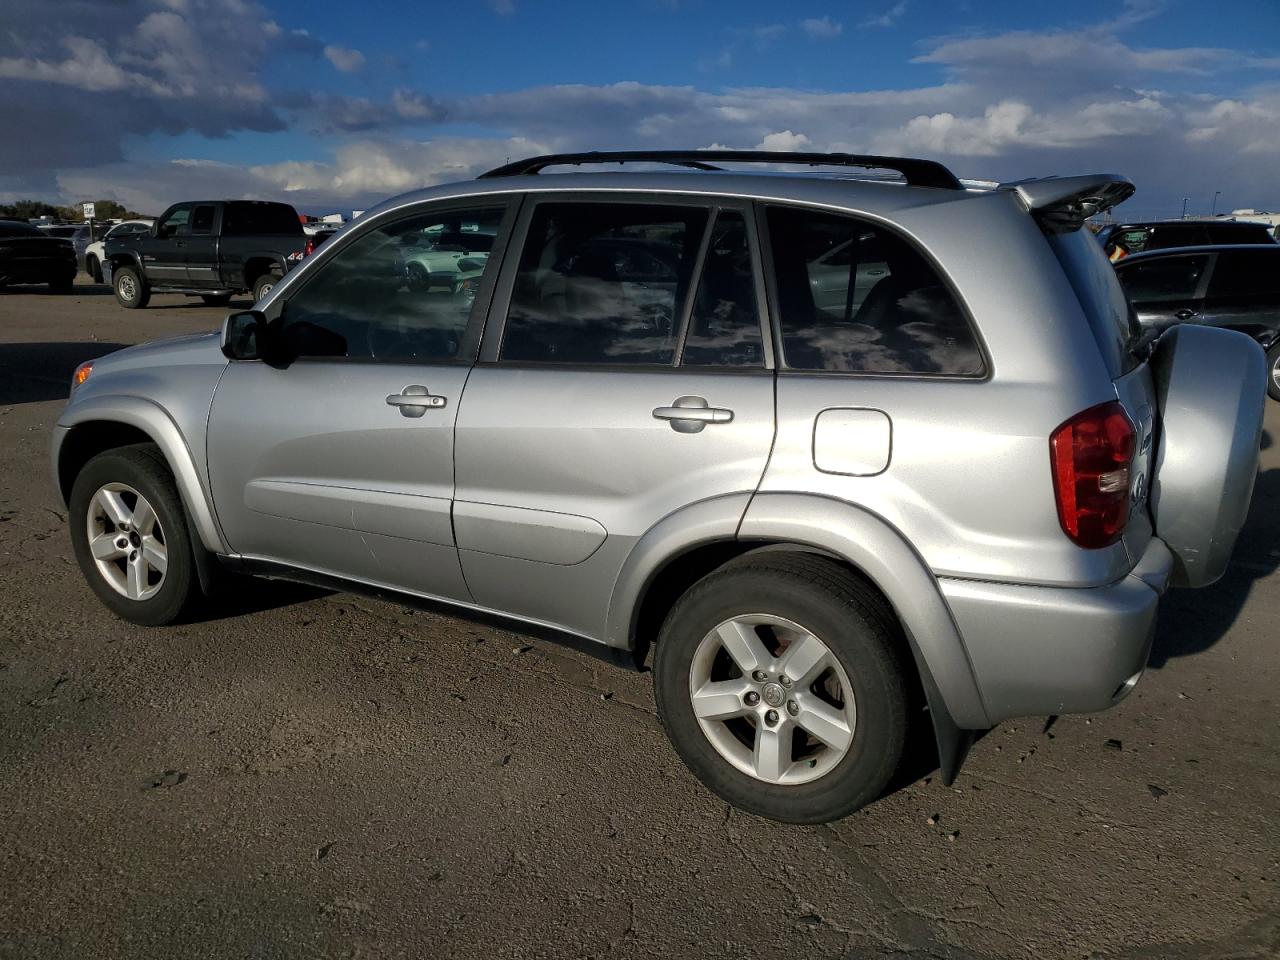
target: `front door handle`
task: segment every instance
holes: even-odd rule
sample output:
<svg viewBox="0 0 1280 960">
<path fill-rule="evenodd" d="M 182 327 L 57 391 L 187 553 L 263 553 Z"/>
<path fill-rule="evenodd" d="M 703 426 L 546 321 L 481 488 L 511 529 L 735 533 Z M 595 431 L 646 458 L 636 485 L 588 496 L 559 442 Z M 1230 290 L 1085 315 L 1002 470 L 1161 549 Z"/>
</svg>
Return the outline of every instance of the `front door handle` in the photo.
<svg viewBox="0 0 1280 960">
<path fill-rule="evenodd" d="M 698 396 L 683 396 L 676 399 L 671 406 L 658 407 L 652 410 L 653 418 L 669 421 L 674 431 L 682 433 L 697 433 L 703 430 L 708 423 L 717 424 L 732 422 L 734 414 L 732 410 L 710 407 L 706 399 Z"/>
<path fill-rule="evenodd" d="M 398 394 L 393 394 L 386 397 L 386 404 L 400 408 L 400 412 L 404 417 L 417 418 L 422 417 L 428 408 L 438 409 L 446 406 L 447 400 L 442 396 L 431 395 L 426 386 L 413 384 L 407 386 Z"/>
<path fill-rule="evenodd" d="M 1189 309 L 1183 309 L 1175 312 L 1175 317 L 1180 320 L 1189 320 L 1199 315 L 1197 311 Z"/>
</svg>

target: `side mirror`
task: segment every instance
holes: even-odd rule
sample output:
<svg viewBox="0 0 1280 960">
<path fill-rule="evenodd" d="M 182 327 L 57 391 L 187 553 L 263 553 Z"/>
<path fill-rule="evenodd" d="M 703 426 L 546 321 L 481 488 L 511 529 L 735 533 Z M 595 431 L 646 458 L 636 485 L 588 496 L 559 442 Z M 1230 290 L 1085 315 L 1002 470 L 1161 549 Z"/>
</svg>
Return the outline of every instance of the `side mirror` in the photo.
<svg viewBox="0 0 1280 960">
<path fill-rule="evenodd" d="M 221 335 L 221 351 L 229 360 L 254 360 L 263 359 L 267 335 L 267 321 L 261 312 L 253 310 L 229 314 L 223 324 Z"/>
</svg>

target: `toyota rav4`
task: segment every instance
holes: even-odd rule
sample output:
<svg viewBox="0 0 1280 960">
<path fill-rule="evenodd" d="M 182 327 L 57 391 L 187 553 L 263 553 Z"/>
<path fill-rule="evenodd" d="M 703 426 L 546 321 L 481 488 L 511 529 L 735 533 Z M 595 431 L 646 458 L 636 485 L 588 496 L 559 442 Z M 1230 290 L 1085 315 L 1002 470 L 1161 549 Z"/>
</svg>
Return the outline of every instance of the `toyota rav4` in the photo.
<svg viewBox="0 0 1280 960">
<path fill-rule="evenodd" d="M 545 156 L 384 202 L 281 279 L 253 311 L 230 314 L 221 333 L 132 347 L 80 367 L 52 440 L 53 470 L 84 576 L 106 607 L 132 623 L 160 625 L 178 619 L 223 568 L 433 602 L 558 634 L 641 663 L 652 643 L 656 707 L 676 750 L 708 788 L 748 811 L 795 823 L 837 819 L 878 796 L 901 761 L 913 707 L 927 706 L 947 782 L 954 776 L 971 734 L 1011 717 L 1103 710 L 1127 695 L 1145 670 L 1160 596 L 1168 585 L 1201 586 L 1221 577 L 1247 510 L 1257 465 L 1265 381 L 1261 348 L 1240 332 L 1186 325 L 1145 337 L 1086 219 L 1131 195 L 1132 184 L 1113 174 L 1043 179 L 976 189 L 932 161 L 866 156 L 669 151 Z M 421 281 L 410 269 L 424 237 L 484 238 L 469 290 Z M 823 165 L 826 175 L 742 171 L 757 163 Z"/>
</svg>

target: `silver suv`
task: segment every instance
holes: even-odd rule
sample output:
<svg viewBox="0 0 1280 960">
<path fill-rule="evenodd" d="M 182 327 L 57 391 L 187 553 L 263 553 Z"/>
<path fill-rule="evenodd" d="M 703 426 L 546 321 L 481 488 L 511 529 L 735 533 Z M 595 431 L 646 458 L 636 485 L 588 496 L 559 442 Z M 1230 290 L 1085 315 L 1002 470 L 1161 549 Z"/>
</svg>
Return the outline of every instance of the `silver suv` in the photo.
<svg viewBox="0 0 1280 960">
<path fill-rule="evenodd" d="M 74 550 L 91 587 L 113 613 L 138 624 L 168 624 L 225 568 L 437 602 L 522 623 L 642 664 L 652 642 L 657 707 L 676 750 L 708 787 L 737 806 L 777 820 L 814 823 L 844 816 L 881 793 L 901 759 L 910 719 L 927 705 L 948 783 L 973 733 L 1012 716 L 1103 710 L 1127 695 L 1143 673 L 1164 588 L 1208 584 L 1221 575 L 1247 510 L 1257 465 L 1265 382 L 1262 351 L 1242 333 L 1191 326 L 1144 338 L 1107 259 L 1081 223 L 1132 193 L 1131 183 L 1111 174 L 968 186 L 932 161 L 876 157 L 699 151 L 549 156 L 508 165 L 477 180 L 405 194 L 367 213 L 221 331 L 128 349 L 81 367 L 52 440 L 53 475 L 68 507 Z M 826 165 L 828 174 L 724 171 L 727 162 Z M 540 173 L 547 167 L 643 163 L 603 172 Z"/>
</svg>

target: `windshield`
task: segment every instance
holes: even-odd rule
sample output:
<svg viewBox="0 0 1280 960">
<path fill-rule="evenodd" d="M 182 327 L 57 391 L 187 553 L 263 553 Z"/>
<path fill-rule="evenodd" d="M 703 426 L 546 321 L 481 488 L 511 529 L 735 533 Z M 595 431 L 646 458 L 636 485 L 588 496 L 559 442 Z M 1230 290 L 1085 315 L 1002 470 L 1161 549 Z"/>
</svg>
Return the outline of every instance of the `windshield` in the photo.
<svg viewBox="0 0 1280 960">
<path fill-rule="evenodd" d="M 15 221 L 0 221 L 0 237 L 41 236 L 41 231 L 34 227 L 27 224 Z"/>
</svg>

